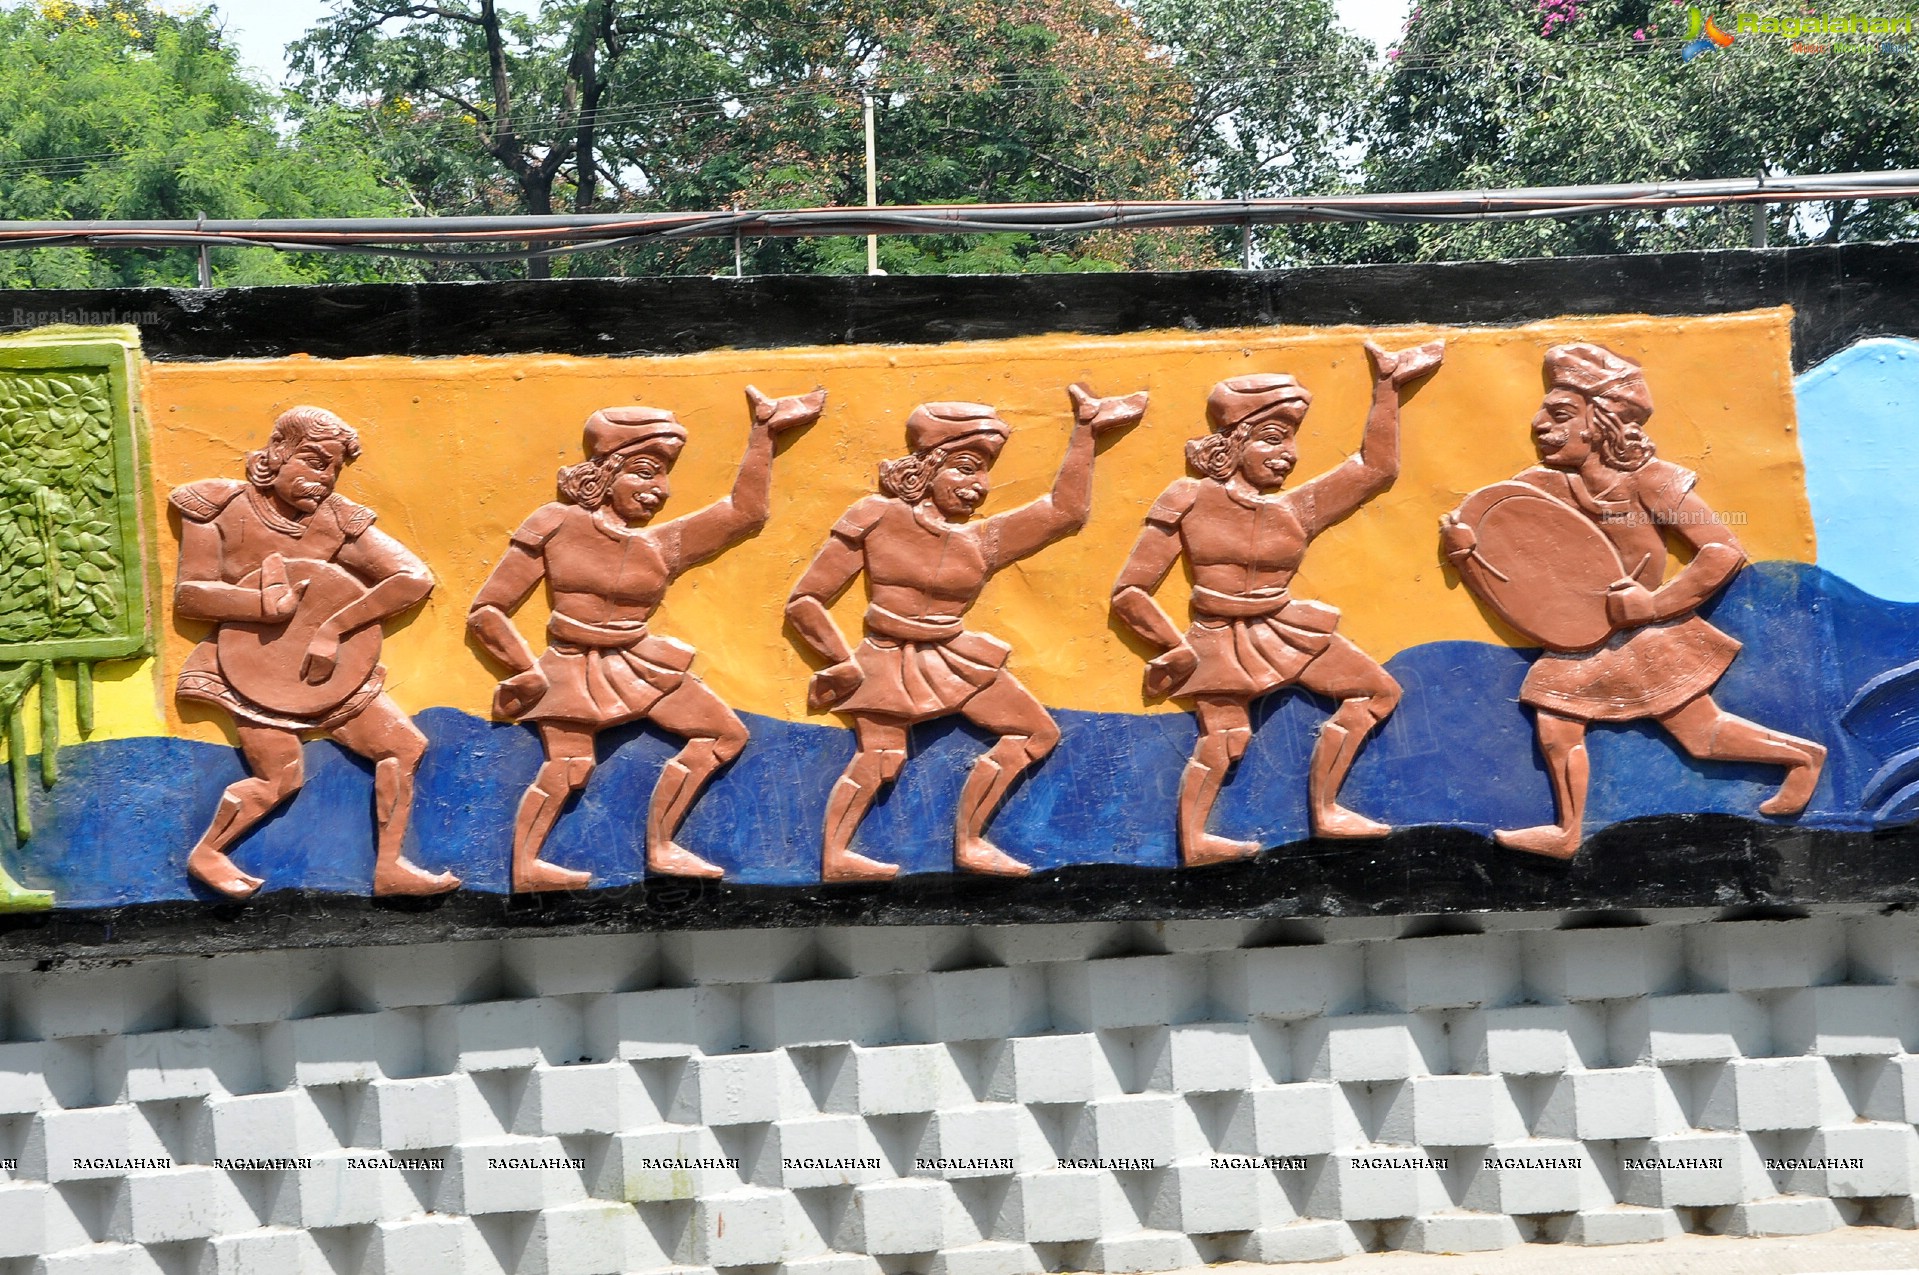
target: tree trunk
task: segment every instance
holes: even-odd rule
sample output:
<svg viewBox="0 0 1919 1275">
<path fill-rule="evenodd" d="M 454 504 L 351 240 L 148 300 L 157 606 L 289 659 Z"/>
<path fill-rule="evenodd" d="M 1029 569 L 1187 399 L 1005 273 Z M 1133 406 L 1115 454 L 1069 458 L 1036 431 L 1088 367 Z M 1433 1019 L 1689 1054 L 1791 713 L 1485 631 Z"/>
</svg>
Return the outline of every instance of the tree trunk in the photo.
<svg viewBox="0 0 1919 1275">
<path fill-rule="evenodd" d="M 520 178 L 521 196 L 524 210 L 528 215 L 543 216 L 552 215 L 552 176 L 537 169 Z M 527 259 L 527 278 L 532 279 L 550 279 L 552 274 L 550 259 L 541 257 Z"/>
</svg>

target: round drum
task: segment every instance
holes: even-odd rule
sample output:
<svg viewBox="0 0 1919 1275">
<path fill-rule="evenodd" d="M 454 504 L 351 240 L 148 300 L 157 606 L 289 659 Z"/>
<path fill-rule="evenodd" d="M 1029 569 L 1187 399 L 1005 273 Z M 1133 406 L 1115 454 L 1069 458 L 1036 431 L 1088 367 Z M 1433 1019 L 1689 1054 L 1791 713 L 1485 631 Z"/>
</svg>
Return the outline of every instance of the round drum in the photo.
<svg viewBox="0 0 1919 1275">
<path fill-rule="evenodd" d="M 1577 651 L 1599 645 L 1614 631 L 1605 611 L 1608 589 L 1628 574 L 1617 550 L 1590 519 L 1574 506 L 1523 482 L 1507 481 L 1476 490 L 1460 505 L 1455 517 L 1475 533 L 1477 570 L 1461 574 L 1474 595 L 1513 628 L 1553 651 Z"/>
<path fill-rule="evenodd" d="M 285 564 L 289 582 L 309 582 L 292 618 L 271 623 L 227 622 L 220 625 L 217 642 L 220 671 L 236 692 L 264 708 L 300 717 L 320 716 L 344 702 L 365 683 L 377 665 L 382 643 L 382 630 L 378 623 L 363 626 L 340 640 L 335 667 L 323 681 L 307 681 L 301 672 L 310 640 L 324 621 L 368 592 L 365 582 L 335 563 L 290 558 Z M 238 583 L 257 586 L 260 574 L 257 570 Z"/>
</svg>

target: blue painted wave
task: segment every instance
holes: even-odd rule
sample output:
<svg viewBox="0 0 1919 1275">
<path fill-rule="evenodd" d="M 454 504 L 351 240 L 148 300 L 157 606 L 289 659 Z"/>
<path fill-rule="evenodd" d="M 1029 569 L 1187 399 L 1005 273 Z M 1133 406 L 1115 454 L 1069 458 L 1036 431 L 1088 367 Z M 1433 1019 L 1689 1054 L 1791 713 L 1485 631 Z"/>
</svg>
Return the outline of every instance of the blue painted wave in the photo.
<svg viewBox="0 0 1919 1275">
<path fill-rule="evenodd" d="M 1919 606 L 1878 600 L 1816 567 L 1772 562 L 1743 571 L 1705 614 L 1747 645 L 1714 695 L 1728 710 L 1829 745 L 1832 759 L 1803 825 L 1863 830 L 1863 791 L 1884 759 L 1871 741 L 1842 730 L 1838 718 L 1858 686 L 1919 653 Z M 1406 688 L 1405 700 L 1360 757 L 1346 791 L 1351 807 L 1396 825 L 1441 824 L 1481 831 L 1548 821 L 1551 796 L 1517 692 L 1533 654 L 1486 644 L 1448 641 L 1404 651 L 1388 665 Z M 181 859 L 212 813 L 222 788 L 244 773 L 233 748 L 175 739 L 139 738 L 65 748 L 61 783 L 36 797 L 34 841 L 5 857 L 17 878 L 56 890 L 62 907 L 92 907 L 197 897 L 181 871 Z M 1174 814 L 1179 774 L 1196 736 L 1190 715 L 1059 712 L 1061 747 L 1016 790 L 991 829 L 1004 849 L 1045 869 L 1083 862 L 1175 867 Z M 848 730 L 748 717 L 754 741 L 698 802 L 681 839 L 744 883 L 793 884 L 816 882 L 825 796 L 853 749 Z M 422 768 L 412 837 L 420 863 L 456 870 L 471 889 L 503 893 L 513 808 L 540 761 L 533 731 L 436 708 L 418 718 L 432 745 Z M 238 847 L 237 860 L 276 887 L 364 894 L 373 862 L 371 769 L 324 740 L 307 745 L 307 788 Z M 1588 832 L 1636 816 L 1686 811 L 1754 815 L 1779 778 L 1773 768 L 1694 762 L 1648 723 L 1595 728 L 1589 740 L 1594 774 Z M 555 830 L 547 856 L 611 886 L 639 880 L 643 813 L 658 770 L 677 745 L 671 737 L 641 726 L 603 735 L 601 768 Z M 964 774 L 985 741 L 963 725 L 943 721 L 916 731 L 910 765 L 862 826 L 859 848 L 917 873 L 950 871 L 953 811 Z M 1225 833 L 1279 846 L 1307 836 L 1304 768 L 1327 703 L 1284 691 L 1260 704 L 1253 745 L 1220 800 L 1214 826 Z"/>
</svg>

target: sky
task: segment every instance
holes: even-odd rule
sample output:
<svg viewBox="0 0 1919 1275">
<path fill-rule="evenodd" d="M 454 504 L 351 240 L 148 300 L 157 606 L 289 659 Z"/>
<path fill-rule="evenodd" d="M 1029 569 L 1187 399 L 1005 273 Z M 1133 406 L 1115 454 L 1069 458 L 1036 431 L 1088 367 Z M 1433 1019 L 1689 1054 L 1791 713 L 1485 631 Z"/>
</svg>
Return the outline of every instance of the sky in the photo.
<svg viewBox="0 0 1919 1275">
<path fill-rule="evenodd" d="M 325 15 L 331 7 L 328 0 L 225 0 L 216 4 L 241 53 L 243 61 L 276 83 L 286 73 L 281 52 L 287 43 L 303 34 L 313 23 Z M 1398 36 L 1411 0 L 1334 0 L 1343 25 L 1383 49 Z M 537 0 L 502 0 L 502 7 L 531 11 L 537 8 Z"/>
</svg>

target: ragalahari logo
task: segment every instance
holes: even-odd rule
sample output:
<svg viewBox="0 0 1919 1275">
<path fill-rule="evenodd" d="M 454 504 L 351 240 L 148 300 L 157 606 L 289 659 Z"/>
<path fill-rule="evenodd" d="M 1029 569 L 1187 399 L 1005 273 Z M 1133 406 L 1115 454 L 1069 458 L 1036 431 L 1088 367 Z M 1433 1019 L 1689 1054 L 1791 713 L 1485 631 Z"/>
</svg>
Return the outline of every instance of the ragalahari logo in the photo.
<svg viewBox="0 0 1919 1275">
<path fill-rule="evenodd" d="M 1682 59 L 1689 62 L 1698 56 L 1717 48 L 1725 48 L 1734 43 L 1734 37 L 1716 25 L 1711 14 L 1703 12 L 1697 6 L 1688 9 L 1687 39 L 1681 50 Z"/>
</svg>

